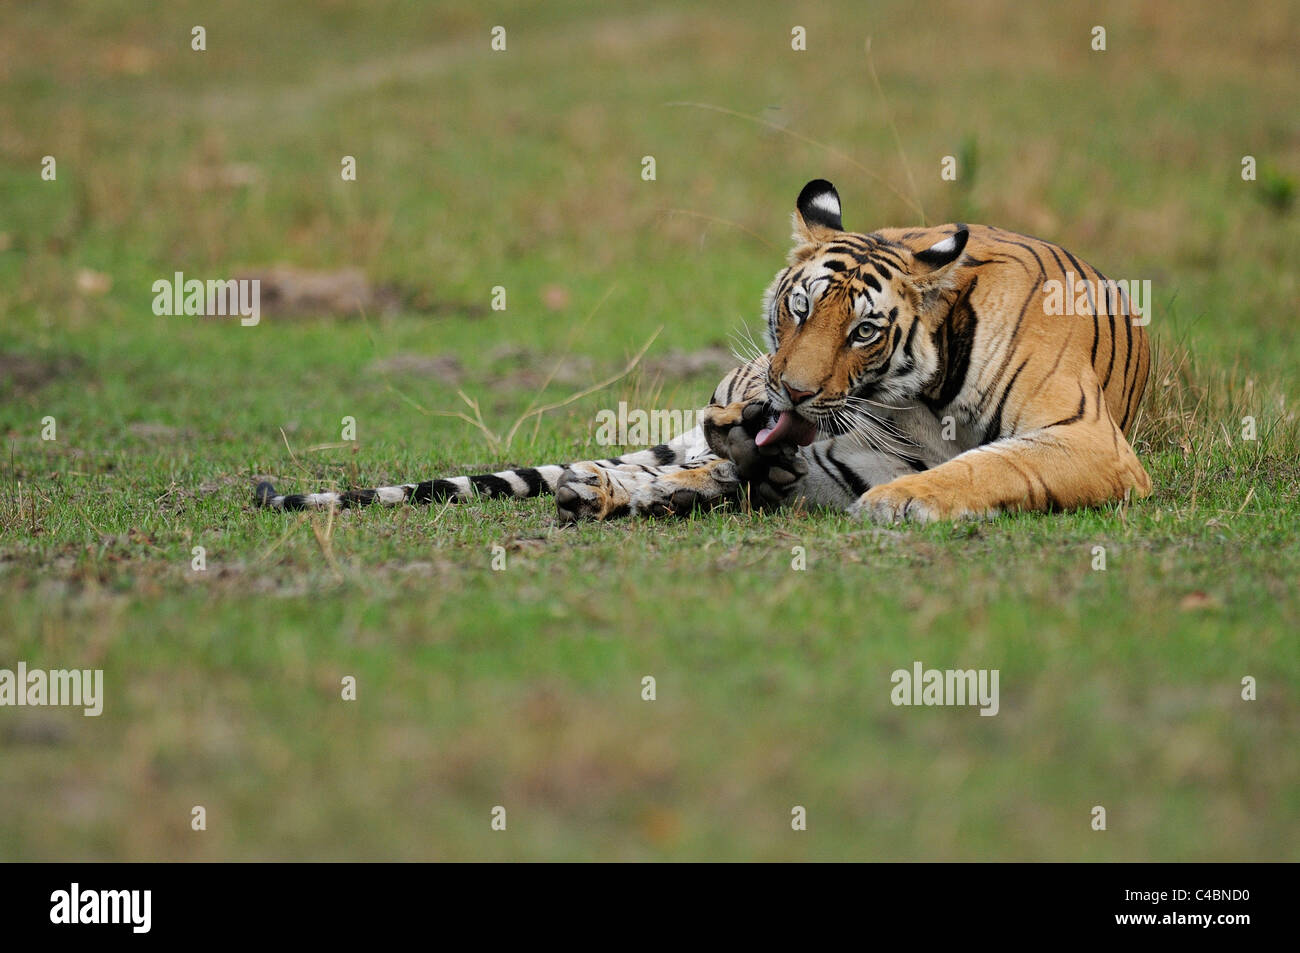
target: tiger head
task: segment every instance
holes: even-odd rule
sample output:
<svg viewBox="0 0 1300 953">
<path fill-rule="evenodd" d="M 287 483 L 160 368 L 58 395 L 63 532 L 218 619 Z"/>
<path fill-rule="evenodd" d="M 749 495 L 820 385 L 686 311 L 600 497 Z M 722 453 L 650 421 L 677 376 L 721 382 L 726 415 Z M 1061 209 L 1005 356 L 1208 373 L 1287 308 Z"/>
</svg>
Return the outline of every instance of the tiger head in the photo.
<svg viewBox="0 0 1300 953">
<path fill-rule="evenodd" d="M 760 435 L 759 444 L 776 441 L 810 444 L 818 435 L 835 436 L 853 429 L 853 420 L 872 404 L 897 404 L 911 400 L 935 377 L 941 360 L 932 333 L 951 308 L 957 276 L 970 233 L 965 226 L 920 252 L 875 235 L 847 232 L 842 228 L 840 198 L 831 182 L 816 180 L 803 187 L 793 217 L 795 246 L 789 256 L 790 265 L 778 274 L 763 296 L 768 351 L 767 399 L 778 419 Z"/>
</svg>

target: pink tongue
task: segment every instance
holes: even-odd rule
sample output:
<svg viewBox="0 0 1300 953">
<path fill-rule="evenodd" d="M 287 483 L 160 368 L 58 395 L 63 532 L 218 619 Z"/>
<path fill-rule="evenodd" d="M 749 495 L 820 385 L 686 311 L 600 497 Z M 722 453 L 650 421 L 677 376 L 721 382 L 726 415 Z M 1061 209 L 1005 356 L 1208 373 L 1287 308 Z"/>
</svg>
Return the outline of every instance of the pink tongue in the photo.
<svg viewBox="0 0 1300 953">
<path fill-rule="evenodd" d="M 815 424 L 789 411 L 781 411 L 777 421 L 774 426 L 762 429 L 756 436 L 755 441 L 758 446 L 764 446 L 770 443 L 791 442 L 805 447 L 815 441 L 817 432 Z"/>
</svg>

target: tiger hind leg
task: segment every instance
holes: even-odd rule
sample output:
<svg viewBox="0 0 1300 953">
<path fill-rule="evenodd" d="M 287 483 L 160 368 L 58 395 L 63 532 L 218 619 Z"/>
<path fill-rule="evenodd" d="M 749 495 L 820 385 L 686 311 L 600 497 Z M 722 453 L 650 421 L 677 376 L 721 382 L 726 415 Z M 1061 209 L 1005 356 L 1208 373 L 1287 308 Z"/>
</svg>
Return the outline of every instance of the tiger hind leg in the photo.
<svg viewBox="0 0 1300 953">
<path fill-rule="evenodd" d="M 716 388 L 710 404 L 699 413 L 700 425 L 683 437 L 684 460 L 656 460 L 657 466 L 645 466 L 644 453 L 608 461 L 575 463 L 564 473 L 556 490 L 557 510 L 561 521 L 602 520 L 634 515 L 657 516 L 681 515 L 748 498 L 752 504 L 766 508 L 786 502 L 796 482 L 808 472 L 806 461 L 799 460 L 793 447 L 758 449 L 753 442 L 766 421 L 770 411 L 764 399 L 765 357 L 730 371 Z"/>
<path fill-rule="evenodd" d="M 712 457 L 683 464 L 657 467 L 625 466 L 608 467 L 596 462 L 575 463 L 564 473 L 556 490 L 557 513 L 561 521 L 605 520 L 634 515 L 661 517 L 686 514 L 694 510 L 722 504 L 736 498 L 740 485 L 734 464 L 728 460 Z"/>
</svg>

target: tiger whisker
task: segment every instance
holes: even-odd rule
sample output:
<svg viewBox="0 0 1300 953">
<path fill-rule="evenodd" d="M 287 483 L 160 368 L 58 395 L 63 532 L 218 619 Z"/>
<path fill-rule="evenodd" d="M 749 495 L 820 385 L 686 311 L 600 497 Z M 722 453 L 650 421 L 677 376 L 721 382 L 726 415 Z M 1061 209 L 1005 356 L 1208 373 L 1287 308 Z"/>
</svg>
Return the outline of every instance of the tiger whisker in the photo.
<svg viewBox="0 0 1300 953">
<path fill-rule="evenodd" d="M 841 405 L 829 409 L 829 416 L 837 430 L 841 430 L 843 436 L 850 437 L 866 449 L 893 454 L 902 454 L 915 447 L 914 443 L 894 426 L 892 422 L 874 416 L 857 408 Z"/>
<path fill-rule="evenodd" d="M 741 324 L 738 328 L 733 330 L 729 335 L 733 343 L 732 354 L 740 361 L 747 364 L 760 359 L 767 353 L 754 341 L 752 334 L 747 324 Z"/>
<path fill-rule="evenodd" d="M 852 395 L 846 395 L 844 399 L 849 402 L 862 403 L 877 407 L 884 409 L 895 410 L 910 410 L 914 408 L 915 404 L 903 405 L 894 405 L 872 400 L 871 399 Z"/>
</svg>

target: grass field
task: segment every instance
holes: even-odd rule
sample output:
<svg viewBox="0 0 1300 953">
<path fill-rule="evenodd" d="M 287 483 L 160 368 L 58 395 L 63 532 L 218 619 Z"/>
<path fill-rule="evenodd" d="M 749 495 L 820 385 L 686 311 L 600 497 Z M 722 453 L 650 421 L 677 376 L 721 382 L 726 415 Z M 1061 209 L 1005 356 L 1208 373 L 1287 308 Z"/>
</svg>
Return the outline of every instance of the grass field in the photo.
<svg viewBox="0 0 1300 953">
<path fill-rule="evenodd" d="M 0 859 L 869 859 L 1300 860 L 1300 476 L 1295 183 L 1298 6 L 1266 1 L 1224 16 L 1216 3 L 857 5 L 606 4 L 251 3 L 104 2 L 7 5 L 0 12 L 0 595 L 0 667 L 103 668 L 105 711 L 0 708 Z M 1066 515 L 1021 515 L 975 525 L 880 529 L 829 513 L 729 514 L 560 527 L 551 500 L 288 516 L 252 508 L 255 476 L 293 492 L 607 455 L 592 442 L 600 408 L 701 406 L 721 374 L 710 357 L 758 325 L 758 297 L 784 258 L 795 194 L 816 176 L 838 184 L 850 229 L 958 220 L 996 224 L 1056 240 L 1113 277 L 1152 280 L 1158 360 L 1134 442 L 1157 487 L 1149 500 Z M 154 315 L 152 282 L 174 274 L 214 279 L 279 264 L 319 271 L 359 268 L 390 304 L 357 314 L 263 315 L 261 323 Z M 889 673 L 919 660 L 928 667 L 999 669 L 1001 711 L 893 707 Z M 512 424 L 618 373 L 653 335 L 643 361 L 607 387 Z M 959 158 L 957 182 L 939 177 L 945 155 Z M 1093 25 L 1107 27 L 1107 50 L 1089 48 Z M 791 831 L 793 806 L 807 808 L 807 831 Z M 791 50 L 793 26 L 806 27 L 808 51 Z M 190 49 L 193 25 L 206 27 L 206 52 Z M 495 805 L 508 809 L 507 831 L 489 827 Z M 1107 831 L 1091 830 L 1093 806 L 1107 808 Z M 340 440 L 342 417 L 356 419 L 356 442 Z M 506 51 L 489 48 L 496 24 L 507 28 Z"/>
</svg>

